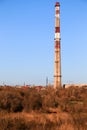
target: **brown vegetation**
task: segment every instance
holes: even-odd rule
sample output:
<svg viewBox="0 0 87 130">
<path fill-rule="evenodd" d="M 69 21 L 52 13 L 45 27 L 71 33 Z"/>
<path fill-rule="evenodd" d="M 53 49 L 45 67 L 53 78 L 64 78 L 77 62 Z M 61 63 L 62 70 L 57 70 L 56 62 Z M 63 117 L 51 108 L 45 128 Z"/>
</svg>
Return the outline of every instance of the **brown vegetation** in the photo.
<svg viewBox="0 0 87 130">
<path fill-rule="evenodd" d="M 60 88 L 62 89 L 55 90 L 51 87 L 46 88 L 38 91 L 38 89 L 33 88 L 21 89 L 23 88 L 8 87 L 0 87 L 0 130 L 86 130 L 87 128 L 87 90 L 85 87 L 83 88 L 72 87 L 65 89 Z"/>
</svg>

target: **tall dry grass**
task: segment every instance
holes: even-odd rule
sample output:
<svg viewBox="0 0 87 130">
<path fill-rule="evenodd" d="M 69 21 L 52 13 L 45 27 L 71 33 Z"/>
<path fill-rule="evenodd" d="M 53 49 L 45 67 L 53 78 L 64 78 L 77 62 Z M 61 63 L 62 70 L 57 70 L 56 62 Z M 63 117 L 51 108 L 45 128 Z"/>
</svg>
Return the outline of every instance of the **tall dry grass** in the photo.
<svg viewBox="0 0 87 130">
<path fill-rule="evenodd" d="M 49 87 L 43 90 L 38 91 L 37 89 L 33 88 L 22 89 L 10 87 L 0 87 L 0 130 L 87 130 L 87 89 L 83 88 L 73 88 L 73 87 L 66 89 L 62 89 L 55 90 L 51 87 Z"/>
<path fill-rule="evenodd" d="M 22 112 L 23 113 L 15 113 L 17 114 L 12 113 L 4 115 L 3 113 L 0 113 L 0 130 L 54 130 L 52 129 L 59 130 L 66 130 L 64 129 L 70 130 L 74 130 L 74 126 L 73 122 L 74 123 L 71 117 L 71 116 L 66 113 L 62 113 L 62 112 L 55 114 L 51 114 L 33 113 L 35 112 L 28 114 L 30 113 L 26 113 Z"/>
</svg>

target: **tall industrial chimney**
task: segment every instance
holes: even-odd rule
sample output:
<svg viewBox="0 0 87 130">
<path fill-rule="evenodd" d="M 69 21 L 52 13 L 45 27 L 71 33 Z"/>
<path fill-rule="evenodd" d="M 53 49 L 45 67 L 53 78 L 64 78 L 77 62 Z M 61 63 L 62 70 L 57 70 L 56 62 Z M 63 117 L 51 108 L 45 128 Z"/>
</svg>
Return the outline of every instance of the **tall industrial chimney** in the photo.
<svg viewBox="0 0 87 130">
<path fill-rule="evenodd" d="M 55 7 L 55 40 L 54 38 L 55 42 L 55 56 L 54 71 L 54 88 L 58 88 L 61 87 L 61 53 L 60 38 L 60 3 L 58 2 L 56 2 Z"/>
</svg>

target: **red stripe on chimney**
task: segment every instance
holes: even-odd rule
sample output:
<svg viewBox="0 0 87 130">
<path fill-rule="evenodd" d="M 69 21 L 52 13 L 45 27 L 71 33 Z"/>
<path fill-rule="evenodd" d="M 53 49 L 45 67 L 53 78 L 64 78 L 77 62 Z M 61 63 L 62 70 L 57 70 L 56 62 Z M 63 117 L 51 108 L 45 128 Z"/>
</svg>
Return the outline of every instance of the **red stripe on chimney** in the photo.
<svg viewBox="0 0 87 130">
<path fill-rule="evenodd" d="M 60 27 L 55 27 L 55 33 L 59 32 L 60 34 Z"/>
</svg>

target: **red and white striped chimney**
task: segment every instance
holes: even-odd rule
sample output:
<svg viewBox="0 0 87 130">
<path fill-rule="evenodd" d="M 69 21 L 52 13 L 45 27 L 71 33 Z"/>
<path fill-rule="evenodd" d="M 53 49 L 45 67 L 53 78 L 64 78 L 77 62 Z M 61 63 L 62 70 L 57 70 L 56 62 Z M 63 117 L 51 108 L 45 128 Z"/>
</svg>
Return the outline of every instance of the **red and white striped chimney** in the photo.
<svg viewBox="0 0 87 130">
<path fill-rule="evenodd" d="M 60 3 L 58 2 L 56 2 L 55 7 L 55 61 L 54 65 L 55 63 L 54 68 L 54 88 L 58 88 L 61 87 L 61 53 L 60 38 Z"/>
</svg>

